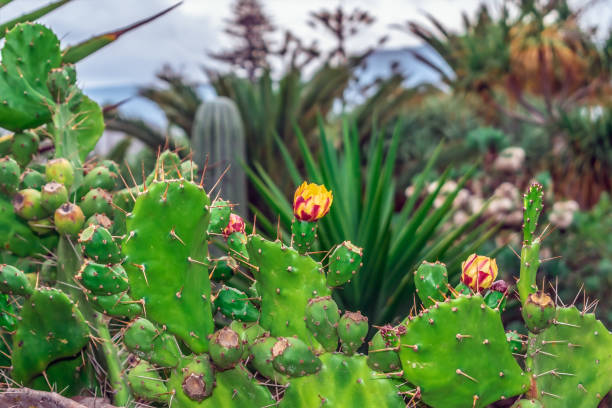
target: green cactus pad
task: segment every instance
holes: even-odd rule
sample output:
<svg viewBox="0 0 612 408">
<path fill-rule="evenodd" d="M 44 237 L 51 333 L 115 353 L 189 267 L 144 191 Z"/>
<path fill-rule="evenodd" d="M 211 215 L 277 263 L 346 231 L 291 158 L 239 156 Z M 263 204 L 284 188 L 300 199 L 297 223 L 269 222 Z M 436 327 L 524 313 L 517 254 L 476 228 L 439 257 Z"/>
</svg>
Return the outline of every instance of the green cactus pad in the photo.
<svg viewBox="0 0 612 408">
<path fill-rule="evenodd" d="M 420 387 L 423 401 L 433 407 L 483 407 L 504 397 L 510 397 L 527 391 L 529 380 L 515 361 L 509 349 L 499 313 L 487 307 L 480 295 L 474 296 L 463 296 L 437 304 L 413 319 L 407 319 L 404 323 L 407 327 L 406 333 L 400 336 L 400 349 L 399 354 L 405 379 Z"/>
<path fill-rule="evenodd" d="M 45 176 L 41 173 L 33 169 L 27 169 L 24 170 L 20 177 L 20 187 L 25 189 L 26 188 L 33 188 L 31 189 L 41 190 L 42 186 L 45 184 L 46 180 Z"/>
<path fill-rule="evenodd" d="M 9 157 L 5 157 L 0 159 L 0 192 L 4 194 L 10 196 L 18 189 L 21 172 L 20 166 L 18 164 L 13 158 Z"/>
<path fill-rule="evenodd" d="M 143 313 L 141 304 L 136 302 L 125 293 L 118 293 L 120 294 L 98 296 L 94 296 L 92 299 L 95 308 L 101 312 L 110 316 L 133 318 Z"/>
<path fill-rule="evenodd" d="M 356 352 L 358 348 L 362 345 L 368 332 L 368 319 L 359 312 L 354 312 L 346 311 L 344 315 L 340 318 L 337 329 L 342 347 L 342 351 L 346 354 L 351 355 Z"/>
<path fill-rule="evenodd" d="M 275 369 L 279 372 L 287 375 L 291 377 L 298 377 L 318 372 L 321 367 L 321 361 L 313 352 L 309 346 L 298 338 L 291 338 L 279 337 L 272 348 L 272 361 Z"/>
<path fill-rule="evenodd" d="M 301 255 L 293 249 L 285 247 L 280 241 L 270 242 L 257 235 L 250 237 L 247 247 L 250 257 L 250 262 L 259 267 L 254 271 L 257 291 L 261 297 L 261 315 L 260 324 L 275 336 L 297 336 L 308 344 L 316 348 L 321 347 L 306 325 L 304 318 L 305 310 L 310 298 L 332 295 L 330 289 L 326 286 L 325 277 L 321 264 L 309 257 Z"/>
<path fill-rule="evenodd" d="M 232 319 L 245 322 L 255 322 L 259 320 L 259 311 L 249 300 L 247 295 L 237 289 L 225 286 L 223 286 L 219 291 L 214 302 L 214 308 L 220 312 L 225 316 Z"/>
<path fill-rule="evenodd" d="M 129 278 L 132 296 L 137 299 L 144 299 L 147 317 L 160 326 L 166 326 L 169 332 L 175 334 L 197 353 L 206 351 L 208 347 L 208 335 L 214 331 L 210 299 L 210 284 L 207 271 L 207 233 L 208 213 L 206 208 L 210 201 L 201 187 L 183 180 L 152 183 L 146 192 L 138 196 L 131 216 L 127 220 L 128 233 L 121 248 L 126 258 L 124 265 Z"/>
<path fill-rule="evenodd" d="M 32 294 L 21 310 L 17 331 L 13 339 L 12 363 L 13 367 L 12 376 L 15 381 L 24 384 L 28 382 L 35 376 L 43 372 L 51 362 L 77 354 L 89 341 L 89 328 L 81 313 L 73 302 L 63 293 L 56 289 L 39 289 Z"/>
<path fill-rule="evenodd" d="M 31 284 L 23 271 L 11 265 L 0 264 L 0 292 L 7 294 L 22 295 L 26 296 L 32 294 L 34 290 Z"/>
<path fill-rule="evenodd" d="M 78 354 L 76 357 L 67 359 L 59 360 L 50 364 L 45 371 L 45 376 L 39 375 L 33 378 L 26 386 L 33 389 L 45 391 L 54 391 L 61 390 L 63 396 L 69 397 L 79 395 L 83 390 L 90 389 L 96 386 L 95 375 L 91 366 L 84 358 L 82 354 Z M 52 389 L 48 385 L 50 384 Z"/>
<path fill-rule="evenodd" d="M 127 378 L 129 385 L 135 396 L 142 398 L 148 401 L 161 402 L 168 402 L 170 396 L 164 382 L 155 367 L 145 361 L 141 361 L 127 371 Z"/>
<path fill-rule="evenodd" d="M 175 339 L 166 333 L 162 332 L 155 327 L 153 323 L 143 318 L 139 318 L 130 324 L 124 334 L 124 343 L 128 349 L 139 357 L 158 365 L 165 367 L 174 367 L 178 365 L 181 354 Z"/>
<path fill-rule="evenodd" d="M 338 344 L 338 337 L 337 328 L 340 318 L 340 314 L 337 305 L 330 296 L 310 299 L 305 311 L 306 325 L 310 331 L 327 351 L 332 352 L 336 351 Z"/>
<path fill-rule="evenodd" d="M 320 371 L 316 374 L 292 379 L 278 407 L 283 408 L 302 408 L 323 407 L 328 408 L 363 407 L 398 408 L 406 407 L 403 399 L 398 393 L 398 381 L 386 378 L 382 375 L 373 371 L 367 364 L 365 356 L 354 356 L 350 357 L 339 354 L 324 353 L 321 358 L 323 364 Z"/>
<path fill-rule="evenodd" d="M 539 217 L 543 207 L 542 203 L 543 199 L 543 187 L 538 183 L 533 183 L 523 197 L 524 222 L 523 226 L 524 244 L 529 245 L 531 244 L 537 227 Z"/>
<path fill-rule="evenodd" d="M 38 152 L 39 138 L 37 134 L 33 132 L 20 132 L 14 134 L 11 149 L 11 153 L 14 159 L 23 167 L 30 163 L 35 154 Z"/>
<path fill-rule="evenodd" d="M 362 248 L 357 247 L 349 241 L 344 241 L 333 250 L 329 257 L 329 262 L 327 278 L 327 282 L 328 286 L 333 287 L 340 286 L 350 281 L 358 272 L 362 264 L 361 262 L 363 253 Z"/>
<path fill-rule="evenodd" d="M 526 303 L 527 297 L 531 294 L 536 292 L 537 290 L 536 280 L 537 272 L 541 262 L 539 258 L 540 245 L 540 239 L 534 238 L 531 243 L 522 247 L 520 261 L 520 277 L 517 283 L 517 287 L 522 305 Z"/>
<path fill-rule="evenodd" d="M 596 319 L 594 314 L 582 313 L 574 307 L 569 308 L 557 308 L 555 320 L 552 326 L 538 335 L 529 337 L 528 357 L 533 360 L 533 373 L 536 379 L 538 396 L 544 407 L 596 408 L 601 400 L 612 388 L 612 335 L 601 322 Z"/>
<path fill-rule="evenodd" d="M 128 290 L 128 282 L 123 267 L 120 265 L 113 266 L 100 264 L 87 260 L 83 264 L 76 278 L 80 280 L 84 287 L 88 289 L 95 295 L 106 296 L 115 295 Z"/>
<path fill-rule="evenodd" d="M 231 211 L 231 206 L 230 208 L 229 202 L 222 200 L 215 200 L 210 206 L 210 222 L 208 228 L 208 233 L 217 234 L 222 234 L 224 229 L 228 224 Z"/>
<path fill-rule="evenodd" d="M 169 392 L 173 393 L 174 402 L 181 408 L 201 407 L 206 405 L 201 403 L 212 394 L 215 383 L 214 371 L 209 359 L 208 355 L 191 355 L 181 359 L 180 364 L 173 370 L 167 383 L 167 387 Z"/>
<path fill-rule="evenodd" d="M 424 261 L 414 273 L 415 277 L 414 280 L 417 294 L 425 307 L 430 307 L 437 301 L 444 301 L 444 295 L 447 291 L 448 275 L 445 265 L 439 262 L 431 263 Z"/>
<path fill-rule="evenodd" d="M 111 234 L 106 228 L 95 225 L 90 225 L 81 232 L 79 236 L 79 241 L 86 256 L 98 262 L 108 264 L 113 264 L 118 263 L 121 259 L 121 253 Z"/>
<path fill-rule="evenodd" d="M 0 94 L 2 98 L 0 105 L 0 127 L 15 131 L 36 127 L 48 121 L 50 117 L 49 106 L 53 106 L 53 102 L 46 85 L 46 80 L 50 70 L 59 66 L 61 62 L 60 46 L 59 41 L 52 31 L 39 24 L 26 23 L 17 25 L 5 35 L 6 41 L 2 50 L 2 64 L 3 68 L 0 74 Z"/>
<path fill-rule="evenodd" d="M 9 332 L 13 332 L 16 327 L 15 307 L 9 301 L 8 295 L 4 294 L 0 294 L 0 328 L 2 328 Z M 2 342 L 0 339 L 0 343 Z"/>
<path fill-rule="evenodd" d="M 226 282 L 230 280 L 234 275 L 239 267 L 237 261 L 232 257 L 225 256 L 211 261 L 209 268 L 209 272 L 211 280 L 218 282 Z"/>
<path fill-rule="evenodd" d="M 209 353 L 216 366 L 221 369 L 226 369 L 234 367 L 240 360 L 243 354 L 244 346 L 238 333 L 228 327 L 225 327 L 213 333 L 209 346 Z"/>
<path fill-rule="evenodd" d="M 513 404 L 511 408 L 543 408 L 543 406 L 538 400 L 532 399 L 522 399 L 518 400 Z"/>
</svg>

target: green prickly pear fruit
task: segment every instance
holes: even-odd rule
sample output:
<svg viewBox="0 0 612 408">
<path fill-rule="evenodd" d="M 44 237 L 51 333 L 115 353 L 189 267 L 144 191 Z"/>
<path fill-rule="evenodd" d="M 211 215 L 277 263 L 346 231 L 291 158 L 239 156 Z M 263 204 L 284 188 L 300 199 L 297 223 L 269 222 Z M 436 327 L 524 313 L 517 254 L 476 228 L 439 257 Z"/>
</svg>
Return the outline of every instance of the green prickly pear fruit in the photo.
<svg viewBox="0 0 612 408">
<path fill-rule="evenodd" d="M 250 348 L 255 342 L 259 338 L 263 336 L 267 333 L 265 329 L 256 323 L 248 323 L 236 321 L 232 321 L 229 327 L 237 333 L 242 341 L 243 347 L 242 360 L 246 359 L 249 354 Z"/>
<path fill-rule="evenodd" d="M 145 399 L 148 401 L 163 402 L 168 402 L 169 394 L 164 382 L 155 367 L 145 361 L 141 361 L 127 371 L 127 380 L 135 396 Z"/>
<path fill-rule="evenodd" d="M 37 171 L 29 168 L 24 170 L 20 177 L 20 187 L 26 189 L 24 188 L 29 188 L 33 189 L 40 190 L 45 183 L 45 179 L 44 175 Z"/>
<path fill-rule="evenodd" d="M 21 171 L 19 166 L 15 160 L 8 156 L 0 159 L 0 192 L 1 192 L 7 195 L 11 195 L 18 189 Z"/>
<path fill-rule="evenodd" d="M 342 346 L 342 350 L 345 354 L 350 355 L 354 354 L 364 341 L 368 331 L 368 319 L 359 312 L 354 312 L 346 311 L 344 315 L 341 318 L 338 325 L 338 333 Z"/>
<path fill-rule="evenodd" d="M 264 336 L 256 340 L 250 348 L 250 353 L 252 356 L 251 363 L 258 373 L 271 380 L 279 384 L 285 384 L 289 382 L 289 380 L 287 376 L 276 371 L 273 364 L 273 360 L 272 351 L 274 346 L 278 340 L 274 337 Z"/>
<path fill-rule="evenodd" d="M 519 400 L 518 400 L 513 404 L 511 408 L 542 408 L 544 407 L 540 401 L 533 399 L 521 399 Z"/>
<path fill-rule="evenodd" d="M 115 189 L 117 175 L 111 172 L 107 167 L 103 166 L 98 166 L 90 170 L 86 175 L 83 180 L 83 187 L 84 191 L 92 190 L 98 188 L 105 190 L 111 191 Z"/>
<path fill-rule="evenodd" d="M 218 199 L 213 202 L 210 206 L 210 221 L 208 227 L 208 232 L 215 234 L 222 234 L 226 226 L 228 226 L 231 209 L 229 202 L 222 200 Z"/>
<path fill-rule="evenodd" d="M 76 277 L 80 280 L 84 287 L 88 289 L 95 295 L 108 296 L 127 291 L 128 287 L 128 282 L 126 273 L 121 265 L 116 265 L 112 266 L 95 263 L 87 259 L 81 267 Z"/>
<path fill-rule="evenodd" d="M 190 160 L 182 163 L 181 163 L 180 167 L 180 171 L 183 177 L 184 178 L 188 180 L 193 181 L 192 179 L 196 177 L 198 172 L 198 166 L 194 161 Z"/>
<path fill-rule="evenodd" d="M 52 69 L 48 74 L 47 83 L 47 87 L 53 98 L 56 102 L 61 103 L 65 102 L 67 98 L 69 98 L 71 91 L 76 82 L 76 71 L 73 65 L 65 65 L 61 67 Z"/>
<path fill-rule="evenodd" d="M 28 131 L 20 133 L 15 133 L 13 137 L 11 148 L 11 152 L 14 159 L 24 168 L 32 159 L 34 155 L 38 152 L 39 138 L 37 134 L 33 132 Z"/>
<path fill-rule="evenodd" d="M 107 229 L 108 229 L 112 228 L 113 224 L 113 222 L 104 214 L 95 214 L 91 216 L 90 216 L 85 223 L 86 226 L 94 225 L 98 225 Z"/>
<path fill-rule="evenodd" d="M 70 189 L 74 181 L 74 169 L 71 163 L 67 159 L 63 158 L 58 158 L 49 161 L 46 166 L 45 174 L 48 181 L 54 181 L 65 185 L 67 189 Z"/>
<path fill-rule="evenodd" d="M 66 188 L 63 184 L 56 182 L 49 182 L 42 187 L 41 191 L 42 205 L 46 210 L 51 211 L 55 211 L 59 206 L 68 201 L 68 192 Z"/>
<path fill-rule="evenodd" d="M 223 235 L 226 237 L 228 246 L 230 250 L 228 255 L 234 256 L 238 255 L 243 257 L 248 258 L 248 253 L 246 249 L 246 245 L 247 241 L 245 233 L 245 224 L 243 219 L 239 215 L 232 213 L 229 217 L 229 222 L 223 231 Z"/>
<path fill-rule="evenodd" d="M 327 351 L 332 352 L 336 351 L 338 344 L 337 326 L 340 319 L 340 315 L 336 302 L 329 296 L 310 299 L 306 308 L 306 325 L 316 339 Z"/>
<path fill-rule="evenodd" d="M 138 318 L 128 327 L 124 334 L 124 343 L 128 349 L 139 357 L 161 366 L 168 367 L 173 367 L 178 366 L 181 354 L 174 337 L 164 332 L 160 332 L 149 320 L 142 318 Z"/>
<path fill-rule="evenodd" d="M 524 343 L 521 339 L 520 335 L 515 331 L 509 331 L 507 332 L 506 333 L 506 338 L 508 342 L 510 349 L 512 353 L 521 353 L 524 351 L 525 347 Z"/>
<path fill-rule="evenodd" d="M 374 370 L 382 372 L 393 372 L 401 370 L 401 364 L 398 353 L 400 341 L 399 336 L 406 333 L 406 327 L 402 324 L 395 328 L 390 325 L 385 325 L 377 332 L 369 343 L 368 356 L 368 363 Z"/>
<path fill-rule="evenodd" d="M 12 202 L 15 213 L 26 220 L 37 220 L 45 217 L 48 215 L 47 211 L 43 208 L 41 194 L 38 190 L 30 189 L 23 189 L 14 195 Z"/>
<path fill-rule="evenodd" d="M 442 263 L 438 262 L 434 263 L 424 261 L 414 273 L 415 277 L 415 283 L 416 291 L 423 305 L 427 308 L 433 305 L 438 301 L 444 301 L 444 295 L 447 291 L 448 277 L 446 266 Z"/>
<path fill-rule="evenodd" d="M 94 307 L 98 310 L 107 315 L 111 316 L 132 318 L 142 314 L 142 306 L 139 301 L 135 301 L 125 293 L 119 293 L 114 295 L 94 296 L 93 300 Z"/>
<path fill-rule="evenodd" d="M 337 246 L 331 254 L 329 260 L 329 268 L 327 276 L 327 282 L 328 286 L 340 286 L 349 281 L 359 270 L 362 265 L 362 248 L 357 247 L 349 241 L 345 241 Z"/>
<path fill-rule="evenodd" d="M 249 300 L 247 295 L 237 289 L 225 286 L 223 286 L 219 291 L 215 300 L 214 301 L 214 308 L 222 313 L 226 317 L 245 322 L 254 322 L 259 320 L 259 311 Z"/>
<path fill-rule="evenodd" d="M 232 278 L 239 267 L 237 261 L 232 257 L 225 256 L 214 260 L 210 263 L 209 270 L 210 277 L 212 281 L 219 282 L 227 282 Z"/>
<path fill-rule="evenodd" d="M 54 214 L 54 221 L 56 229 L 60 234 L 75 235 L 80 231 L 85 221 L 85 217 L 80 207 L 71 203 L 65 203 L 58 207 Z"/>
<path fill-rule="evenodd" d="M 79 234 L 79 241 L 86 256 L 98 262 L 109 264 L 113 264 L 118 263 L 121 259 L 121 253 L 110 232 L 105 228 L 98 225 L 89 225 Z"/>
<path fill-rule="evenodd" d="M 113 216 L 112 198 L 107 191 L 96 187 L 95 189 L 88 191 L 83 198 L 80 205 L 86 217 L 90 217 L 95 214 L 106 214 L 109 218 Z"/>
<path fill-rule="evenodd" d="M 502 280 L 498 280 L 493 283 L 485 295 L 484 300 L 488 307 L 504 311 L 508 294 L 508 284 Z"/>
<path fill-rule="evenodd" d="M 552 324 L 555 313 L 555 305 L 551 297 L 542 291 L 538 291 L 538 292 L 530 294 L 522 308 L 522 315 L 528 329 L 533 333 L 537 334 L 549 327 Z"/>
<path fill-rule="evenodd" d="M 235 331 L 228 327 L 225 327 L 215 332 L 212 336 L 209 347 L 209 353 L 215 365 L 222 370 L 228 369 L 234 367 L 240 360 L 243 354 L 243 344 L 239 336 Z"/>
<path fill-rule="evenodd" d="M 29 220 L 28 222 L 29 228 L 37 234 L 42 236 L 48 234 L 54 230 L 53 222 L 51 218 L 45 218 L 38 220 Z"/>
<path fill-rule="evenodd" d="M 168 388 L 178 402 L 180 407 L 189 407 L 196 406 L 193 402 L 201 402 L 212 394 L 215 382 L 214 371 L 208 356 L 204 355 L 193 355 L 182 358 L 178 367 L 173 370 L 167 383 Z"/>
<path fill-rule="evenodd" d="M 458 282 L 460 283 L 453 289 L 455 290 L 457 294 L 462 295 L 470 295 L 471 293 L 471 289 L 466 285 L 462 282 Z"/>
<path fill-rule="evenodd" d="M 310 374 L 314 374 L 320 370 L 322 365 L 321 360 L 317 357 L 309 346 L 301 340 L 297 338 L 291 338 L 279 337 L 272 348 L 272 356 L 274 368 L 278 371 L 291 377 L 299 377 Z"/>
<path fill-rule="evenodd" d="M 4 264 L 0 264 L 0 292 L 7 294 L 20 295 L 27 296 L 32 294 L 34 290 L 25 273 L 19 269 L 11 265 Z"/>
<path fill-rule="evenodd" d="M 294 194 L 293 209 L 295 218 L 292 224 L 292 240 L 298 252 L 302 254 L 309 250 L 316 237 L 316 221 L 323 217 L 329 212 L 333 199 L 333 194 L 322 185 L 318 185 L 314 183 L 308 183 L 305 181 L 296 190 Z"/>
</svg>

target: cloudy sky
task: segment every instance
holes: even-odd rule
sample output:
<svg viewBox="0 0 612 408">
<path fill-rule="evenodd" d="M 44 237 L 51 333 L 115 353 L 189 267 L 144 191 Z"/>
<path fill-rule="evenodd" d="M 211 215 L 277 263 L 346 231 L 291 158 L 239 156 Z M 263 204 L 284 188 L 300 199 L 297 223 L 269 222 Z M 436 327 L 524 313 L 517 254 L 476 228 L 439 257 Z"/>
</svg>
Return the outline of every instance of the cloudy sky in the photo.
<svg viewBox="0 0 612 408">
<path fill-rule="evenodd" d="M 205 79 L 200 69 L 201 65 L 213 63 L 206 55 L 206 51 L 217 51 L 232 44 L 223 33 L 224 20 L 229 16 L 233 0 L 184 0 L 182 5 L 170 13 L 154 22 L 128 34 L 115 43 L 79 64 L 79 78 L 82 85 L 87 88 L 121 85 L 130 85 L 150 83 L 154 81 L 154 74 L 165 62 L 184 70 L 191 78 L 201 81 Z M 326 45 L 326 38 L 305 23 L 309 11 L 335 7 L 341 5 L 350 10 L 356 7 L 369 10 L 377 19 L 375 24 L 352 42 L 355 49 L 372 44 L 374 39 L 385 34 L 391 34 L 387 47 L 399 48 L 418 44 L 418 40 L 404 33 L 388 29 L 391 24 L 403 23 L 408 20 L 425 21 L 424 12 L 432 13 L 447 26 L 458 29 L 461 24 L 461 11 L 466 11 L 472 16 L 480 0 L 261 0 L 267 13 L 279 28 L 290 28 L 303 38 L 319 38 L 321 47 Z M 174 4 L 175 0 L 74 0 L 40 20 L 54 29 L 65 45 L 74 44 L 94 34 L 105 32 L 131 23 Z M 587 22 L 608 29 L 612 20 L 612 0 L 599 0 L 584 17 Z M 0 20 L 6 20 L 38 6 L 46 4 L 50 0 L 16 0 L 0 10 Z M 499 9 L 502 0 L 485 0 L 494 9 Z"/>
</svg>

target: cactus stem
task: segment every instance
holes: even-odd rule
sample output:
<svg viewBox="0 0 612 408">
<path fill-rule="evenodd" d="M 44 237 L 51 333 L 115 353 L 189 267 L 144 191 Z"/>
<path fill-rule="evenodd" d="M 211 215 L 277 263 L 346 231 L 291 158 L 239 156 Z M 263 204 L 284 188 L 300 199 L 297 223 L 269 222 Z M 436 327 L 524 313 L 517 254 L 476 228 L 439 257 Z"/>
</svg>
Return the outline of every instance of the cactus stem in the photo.
<svg viewBox="0 0 612 408">
<path fill-rule="evenodd" d="M 460 369 L 456 369 L 456 374 L 461 375 L 477 383 L 479 382 L 478 380 L 473 377 L 472 377 L 464 372 Z"/>
</svg>

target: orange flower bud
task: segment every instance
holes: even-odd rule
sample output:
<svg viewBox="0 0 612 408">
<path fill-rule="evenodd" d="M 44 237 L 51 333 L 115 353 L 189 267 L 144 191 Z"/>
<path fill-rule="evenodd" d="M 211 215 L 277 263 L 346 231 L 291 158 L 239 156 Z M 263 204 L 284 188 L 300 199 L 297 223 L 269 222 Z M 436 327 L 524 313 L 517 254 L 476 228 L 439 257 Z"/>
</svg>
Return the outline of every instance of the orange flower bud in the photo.
<svg viewBox="0 0 612 408">
<path fill-rule="evenodd" d="M 462 264 L 462 270 L 461 281 L 466 285 L 470 287 L 473 291 L 478 292 L 483 289 L 489 288 L 498 275 L 498 268 L 495 260 L 488 257 L 471 254 Z"/>
<path fill-rule="evenodd" d="M 226 238 L 234 232 L 238 232 L 245 233 L 245 224 L 243 219 L 238 215 L 231 213 L 229 219 L 228 225 L 224 228 L 223 233 Z"/>
<path fill-rule="evenodd" d="M 333 196 L 332 192 L 327 190 L 325 186 L 304 182 L 296 191 L 294 197 L 293 209 L 295 217 L 299 220 L 313 222 L 323 217 L 328 213 L 333 201 Z"/>
</svg>

